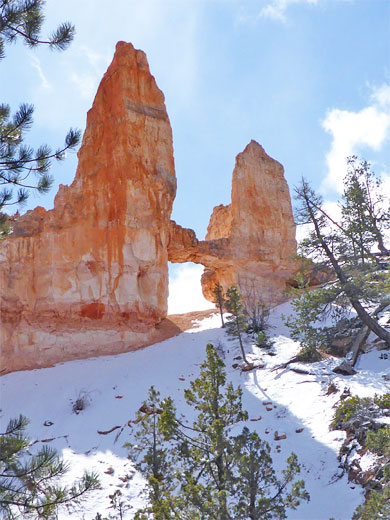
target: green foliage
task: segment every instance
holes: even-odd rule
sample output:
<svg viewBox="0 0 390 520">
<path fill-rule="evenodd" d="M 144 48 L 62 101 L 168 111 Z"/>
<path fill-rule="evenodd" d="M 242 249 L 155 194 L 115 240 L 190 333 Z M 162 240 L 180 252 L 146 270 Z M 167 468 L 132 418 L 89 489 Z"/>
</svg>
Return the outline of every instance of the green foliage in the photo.
<svg viewBox="0 0 390 520">
<path fill-rule="evenodd" d="M 390 520 L 390 426 L 381 427 L 377 431 L 369 429 L 375 426 L 375 420 L 371 423 L 366 420 L 377 416 L 375 412 L 388 408 L 390 394 L 385 394 L 382 396 L 375 395 L 375 398 L 361 398 L 354 396 L 342 402 L 336 410 L 332 424 L 333 428 L 349 430 L 352 423 L 356 420 L 361 429 L 361 423 L 368 423 L 367 428 L 367 433 L 361 437 L 360 441 L 364 447 L 381 457 L 380 468 L 376 470 L 376 477 L 382 475 L 380 478 L 381 491 L 372 490 L 366 498 L 364 504 L 358 507 L 353 516 L 353 520 L 362 520 L 385 519 Z"/>
<path fill-rule="evenodd" d="M 372 490 L 366 498 L 365 503 L 357 508 L 353 516 L 353 520 L 362 520 L 385 519 L 390 520 L 390 426 L 381 427 L 376 431 L 377 426 L 374 419 L 385 410 L 389 408 L 389 404 L 390 394 L 388 393 L 382 396 L 376 395 L 372 398 L 361 398 L 354 396 L 341 402 L 336 410 L 332 424 L 333 428 L 349 430 L 355 421 L 360 430 L 363 423 L 367 429 L 366 434 L 360 435 L 360 442 L 366 448 L 380 457 L 380 470 L 376 469 L 376 479 L 380 474 L 380 484 L 382 488 L 380 492 Z"/>
<path fill-rule="evenodd" d="M 390 455 L 390 426 L 379 428 L 378 432 L 368 431 L 366 438 L 365 445 L 369 450 L 376 454 L 380 456 L 386 455 Z"/>
<path fill-rule="evenodd" d="M 138 513 L 135 518 L 140 520 L 149 517 L 143 515 L 152 514 L 158 519 L 170 518 L 169 513 L 169 502 L 174 500 L 172 493 L 174 489 L 173 478 L 171 470 L 174 464 L 172 457 L 166 446 L 166 441 L 170 437 L 162 427 L 161 415 L 163 411 L 159 392 L 152 386 L 149 390 L 148 397 L 137 412 L 136 423 L 138 425 L 135 437 L 136 444 L 125 443 L 124 447 L 128 448 L 130 458 L 134 461 L 137 469 L 145 476 L 148 483 L 147 498 L 151 506 Z M 174 414 L 173 402 L 168 398 L 164 404 L 164 421 L 167 415 Z"/>
<path fill-rule="evenodd" d="M 117 514 L 117 516 L 112 516 L 110 513 L 109 518 L 117 518 L 121 520 L 125 517 L 126 512 L 130 509 L 130 505 L 125 502 L 122 498 L 122 493 L 119 488 L 115 491 L 110 496 L 109 494 L 110 502 L 110 509 L 113 509 Z"/>
<path fill-rule="evenodd" d="M 99 487 L 99 482 L 95 473 L 85 473 L 79 482 L 75 483 L 70 487 L 62 486 L 58 483 L 58 479 L 66 473 L 68 468 L 62 459 L 58 457 L 56 451 L 45 446 L 35 454 L 30 453 L 30 442 L 25 433 L 28 422 L 24 416 L 10 421 L 5 432 L 0 434 L 0 512 L 5 520 L 20 518 L 39 518 L 50 519 L 55 518 L 58 507 L 62 504 L 78 501 L 89 492 Z"/>
<path fill-rule="evenodd" d="M 131 455 L 140 448 L 139 455 L 142 461 L 138 466 L 148 482 L 147 494 L 148 506 L 136 513 L 135 520 L 153 519 L 158 520 L 243 520 L 249 517 L 254 520 L 278 518 L 285 518 L 286 509 L 298 507 L 301 500 L 309 500 L 302 481 L 293 481 L 300 469 L 294 454 L 290 457 L 280 480 L 276 477 L 272 464 L 269 445 L 245 427 L 239 435 L 232 435 L 236 425 L 248 417 L 242 406 L 242 388 L 234 389 L 231 383 L 227 384 L 223 361 L 219 357 L 215 348 L 210 344 L 206 346 L 207 359 L 201 366 L 200 376 L 192 382 L 184 394 L 187 404 L 198 413 L 192 425 L 178 417 L 174 404 L 170 398 L 160 401 L 158 392 L 151 388 L 148 399 L 141 408 L 136 436 L 137 446 L 128 446 Z"/>
<path fill-rule="evenodd" d="M 390 408 L 388 407 L 390 394 L 388 393 L 381 396 L 376 394 L 373 399 L 369 397 L 363 398 L 353 396 L 341 402 L 336 409 L 331 426 L 336 429 L 344 429 L 348 430 L 356 420 L 357 425 L 361 419 L 367 424 L 367 433 L 363 439 L 364 446 L 374 453 L 381 456 L 386 455 L 390 455 L 390 426 L 386 426 L 379 428 L 376 432 L 376 427 L 371 425 L 367 419 L 373 419 L 381 414 L 381 410 L 386 410 Z"/>
<path fill-rule="evenodd" d="M 375 404 L 380 408 L 383 409 L 390 409 L 390 392 L 388 393 L 381 395 L 383 396 L 375 394 L 374 399 Z"/>
<path fill-rule="evenodd" d="M 300 342 L 301 348 L 301 356 L 302 360 L 315 361 L 320 358 L 318 351 L 321 348 L 326 347 L 331 331 L 330 327 L 320 327 L 318 322 L 330 316 L 333 320 L 341 319 L 345 303 L 341 296 L 339 287 L 335 284 L 328 287 L 311 290 L 293 290 L 296 297 L 292 300 L 293 314 L 287 317 L 283 317 L 285 323 L 290 330 L 290 334 L 293 340 Z M 336 300 L 339 304 L 337 307 L 332 305 Z"/>
<path fill-rule="evenodd" d="M 70 129 L 67 135 L 63 146 L 54 151 L 47 145 L 42 145 L 36 150 L 24 144 L 24 134 L 32 125 L 33 106 L 28 104 L 21 104 L 15 114 L 11 116 L 10 107 L 6 104 L 0 104 L 0 187 L 0 209 L 13 204 L 22 204 L 27 200 L 31 188 L 39 193 L 47 193 L 54 179 L 48 173 L 53 159 L 58 160 L 64 159 L 66 150 L 74 149 L 80 141 L 80 134 L 78 130 Z M 43 9 L 45 2 L 41 0 L 8 0 L 0 3 L 0 61 L 4 56 L 4 44 L 12 42 L 18 38 L 22 39 L 28 46 L 33 47 L 40 44 L 46 44 L 55 49 L 62 50 L 66 48 L 72 40 L 74 35 L 74 26 L 67 22 L 60 25 L 47 40 L 40 40 L 39 36 L 43 19 Z M 12 190 L 17 189 L 16 197 Z M 32 173 L 36 180 L 31 180 Z"/>
<path fill-rule="evenodd" d="M 367 409 L 373 402 L 373 398 L 361 398 L 357 396 L 353 396 L 343 401 L 342 401 L 336 409 L 332 423 L 332 427 L 335 429 L 345 429 L 346 423 L 350 422 L 364 414 Z"/>
<path fill-rule="evenodd" d="M 3 237 L 4 238 L 10 234 L 11 230 L 11 228 L 8 220 L 8 216 L 5 214 L 0 212 L 0 241 Z"/>
<path fill-rule="evenodd" d="M 287 459 L 287 467 L 283 472 L 283 482 L 279 481 L 272 466 L 269 443 L 261 440 L 257 433 L 244 428 L 241 434 L 236 438 L 235 451 L 238 462 L 237 489 L 238 503 L 233 507 L 237 519 L 254 519 L 269 520 L 275 518 L 281 519 L 286 518 L 286 509 L 296 509 L 299 505 L 301 499 L 309 500 L 309 496 L 305 490 L 303 480 L 294 481 L 295 475 L 300 472 L 300 467 L 296 456 L 293 452 Z M 292 483 L 290 493 L 273 496 L 267 493 L 267 489 L 279 489 Z M 266 482 L 267 488 L 263 486 Z"/>
<path fill-rule="evenodd" d="M 369 496 L 364 504 L 358 507 L 354 513 L 353 520 L 390 520 L 390 482 L 388 481 L 381 492 L 371 491 Z"/>
<path fill-rule="evenodd" d="M 342 210 L 342 227 L 351 238 L 347 243 L 349 247 L 349 254 L 355 262 L 365 263 L 370 256 L 367 252 L 371 251 L 375 243 L 382 252 L 388 252 L 384 242 L 384 233 L 390 222 L 390 204 L 385 200 L 384 193 L 381 187 L 382 180 L 373 173 L 369 164 L 365 161 L 358 161 L 357 156 L 352 156 L 347 159 L 348 170 L 344 180 L 344 188 Z"/>
<path fill-rule="evenodd" d="M 245 312 L 240 292 L 236 286 L 232 286 L 227 292 L 225 304 L 227 311 L 231 314 L 227 318 L 226 329 L 228 334 L 238 338 L 243 360 L 247 363 L 242 337 L 248 327 L 247 316 Z"/>
<path fill-rule="evenodd" d="M 273 341 L 271 337 L 264 331 L 262 330 L 257 334 L 255 343 L 256 345 L 257 346 L 262 348 L 266 347 L 270 347 L 273 345 Z"/>
<path fill-rule="evenodd" d="M 122 493 L 119 488 L 113 493 L 109 495 L 110 503 L 110 509 L 114 510 L 115 514 L 109 513 L 108 517 L 103 517 L 100 513 L 96 513 L 94 520 L 123 520 L 126 516 L 127 511 L 132 507 L 122 499 Z"/>
<path fill-rule="evenodd" d="M 360 299 L 366 306 L 378 305 L 379 303 L 388 299 L 390 294 L 390 270 L 384 270 L 378 271 L 375 264 L 368 266 L 366 260 L 366 266 L 364 269 L 359 266 L 356 268 L 350 267 L 347 272 L 350 278 L 350 286 L 355 297 Z"/>
<path fill-rule="evenodd" d="M 338 282 L 334 282 L 324 287 L 309 290 L 308 288 L 294 289 L 289 293 L 294 297 L 292 304 L 294 313 L 287 317 L 283 316 L 285 324 L 289 327 L 291 338 L 301 343 L 301 354 L 309 359 L 319 360 L 318 350 L 326 349 L 334 335 L 338 323 L 348 317 L 350 309 L 349 301 Z M 357 273 L 354 279 L 359 286 L 360 296 L 363 301 L 373 303 L 381 301 L 388 291 L 388 274 L 384 273 Z M 332 326 L 321 326 L 322 320 L 329 320 Z"/>
<path fill-rule="evenodd" d="M 312 279 L 318 277 L 323 279 L 325 274 L 321 265 L 319 264 L 315 264 L 312 260 L 308 258 L 303 254 L 299 252 L 293 256 L 292 260 L 296 263 L 297 267 L 297 271 L 294 277 L 294 282 L 292 285 L 293 288 L 306 289 L 308 288 Z"/>
<path fill-rule="evenodd" d="M 47 40 L 40 40 L 40 33 L 42 24 L 44 20 L 43 11 L 45 0 L 8 0 L 2 2 L 0 8 L 0 59 L 4 58 L 5 43 L 12 43 L 18 38 L 22 39 L 24 43 L 30 47 L 34 47 L 40 44 L 47 44 L 51 47 L 60 50 L 64 50 L 73 39 L 75 31 L 74 26 L 68 22 L 61 24 L 50 36 Z"/>
</svg>

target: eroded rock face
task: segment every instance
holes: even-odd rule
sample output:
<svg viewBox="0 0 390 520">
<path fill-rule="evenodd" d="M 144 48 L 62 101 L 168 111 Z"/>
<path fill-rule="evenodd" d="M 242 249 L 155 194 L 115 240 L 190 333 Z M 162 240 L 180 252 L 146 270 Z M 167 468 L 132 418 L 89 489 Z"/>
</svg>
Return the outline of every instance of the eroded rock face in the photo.
<svg viewBox="0 0 390 520">
<path fill-rule="evenodd" d="M 88 116 L 75 179 L 70 186 L 61 186 L 56 197 L 53 210 L 35 209 L 13 223 L 13 234 L 0 244 L 1 325 L 1 370 L 6 371 L 44 366 L 60 361 L 129 350 L 159 340 L 159 332 L 155 327 L 166 314 L 168 289 L 167 252 L 171 209 L 176 190 L 171 129 L 162 94 L 150 72 L 145 54 L 120 41 L 117 46 L 114 58 L 103 78 Z"/>
<path fill-rule="evenodd" d="M 205 239 L 208 240 L 213 240 L 222 238 L 226 238 L 230 237 L 231 233 L 232 221 L 232 214 L 231 205 L 226 205 L 221 204 L 221 205 L 214 207 L 207 230 L 207 233 Z"/>
<path fill-rule="evenodd" d="M 173 262 L 191 261 L 203 264 L 205 269 L 202 279 L 202 285 L 204 296 L 212 302 L 213 296 L 212 290 L 216 282 L 220 282 L 225 290 L 234 284 L 238 284 L 243 292 L 254 285 L 257 293 L 266 301 L 276 303 L 284 300 L 286 285 L 298 268 L 294 257 L 296 253 L 295 228 L 288 185 L 285 179 L 282 165 L 267 155 L 262 147 L 256 141 L 251 141 L 242 153 L 237 156 L 232 183 L 232 203 L 227 206 L 221 205 L 214 208 L 205 241 L 197 241 L 193 231 L 180 229 L 180 233 L 175 223 L 171 224 L 171 237 L 169 245 L 169 260 Z"/>
<path fill-rule="evenodd" d="M 287 279 L 291 279 L 296 268 L 292 257 L 296 251 L 295 232 L 289 193 L 281 165 L 267 155 L 259 144 L 253 141 L 237 157 L 233 176 L 231 205 L 217 205 L 212 214 L 206 240 L 200 242 L 193 231 L 183 228 L 169 219 L 176 190 L 171 129 L 162 94 L 149 70 L 145 54 L 134 49 L 132 45 L 119 42 L 113 61 L 103 78 L 88 116 L 75 179 L 71 186 L 60 186 L 53 208 L 50 212 L 40 207 L 12 220 L 13 234 L 0 243 L 0 373 L 47 366 L 57 362 L 127 351 L 153 343 L 177 333 L 181 328 L 166 320 L 168 288 L 168 261 L 201 263 L 206 267 L 201 280 L 204 294 L 211 302 L 213 287 L 218 280 L 225 289 L 234 284 L 254 284 L 264 301 L 281 302 Z"/>
<path fill-rule="evenodd" d="M 232 221 L 230 238 L 238 254 L 243 258 L 259 259 L 272 262 L 282 268 L 290 265 L 291 255 L 296 252 L 295 228 L 288 185 L 284 177 L 284 171 L 282 165 L 267 155 L 262 147 L 256 141 L 251 141 L 242 153 L 237 156 L 232 181 L 232 202 L 231 207 Z"/>
</svg>

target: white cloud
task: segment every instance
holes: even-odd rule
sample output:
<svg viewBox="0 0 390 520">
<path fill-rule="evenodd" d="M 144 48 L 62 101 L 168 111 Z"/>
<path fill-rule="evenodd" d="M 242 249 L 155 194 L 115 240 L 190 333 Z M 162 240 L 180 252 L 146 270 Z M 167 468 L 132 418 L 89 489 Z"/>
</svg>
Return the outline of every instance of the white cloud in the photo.
<svg viewBox="0 0 390 520">
<path fill-rule="evenodd" d="M 76 85 L 78 94 L 80 94 L 83 98 L 88 100 L 92 98 L 97 89 L 98 81 L 96 76 L 92 74 L 88 74 L 72 73 L 71 78 L 72 82 Z"/>
<path fill-rule="evenodd" d="M 171 267 L 170 272 L 174 271 L 170 278 L 169 285 L 168 314 L 174 314 L 204 310 L 214 308 L 213 304 L 206 300 L 203 296 L 201 288 L 200 278 L 203 271 L 203 266 L 187 263 L 179 266 Z"/>
<path fill-rule="evenodd" d="M 30 55 L 31 63 L 32 67 L 37 71 L 41 81 L 41 88 L 46 89 L 44 90 L 51 89 L 51 85 L 44 74 L 41 65 L 40 61 L 37 56 L 31 53 Z"/>
<path fill-rule="evenodd" d="M 296 239 L 298 243 L 298 244 L 302 242 L 302 240 L 306 238 L 309 234 L 313 227 L 311 224 L 301 224 L 296 226 Z"/>
<path fill-rule="evenodd" d="M 106 55 L 99 54 L 85 45 L 80 45 L 79 50 L 84 53 L 87 58 L 90 65 L 98 72 L 100 72 L 101 66 L 107 66 L 110 62 L 111 57 Z"/>
<path fill-rule="evenodd" d="M 72 54 L 78 59 L 87 60 L 82 71 L 80 67 L 77 72 L 71 72 L 70 77 L 71 81 L 76 85 L 78 93 L 85 99 L 93 99 L 102 76 L 102 70 L 107 68 L 112 58 L 104 53 L 98 53 L 85 45 L 81 45 L 72 47 L 72 51 L 68 57 L 68 63 L 71 68 L 71 60 Z"/>
<path fill-rule="evenodd" d="M 342 214 L 341 212 L 341 208 L 339 203 L 334 201 L 325 200 L 322 206 L 323 209 L 326 214 L 330 217 L 337 222 L 340 222 Z"/>
<path fill-rule="evenodd" d="M 372 93 L 371 98 L 374 102 L 382 108 L 386 110 L 390 110 L 390 84 L 384 84 L 378 88 L 374 88 Z"/>
<path fill-rule="evenodd" d="M 266 6 L 262 8 L 259 14 L 260 16 L 282 21 L 286 21 L 286 12 L 289 7 L 293 4 L 307 4 L 316 5 L 319 0 L 273 0 L 266 5 Z"/>
<path fill-rule="evenodd" d="M 323 128 L 332 135 L 331 147 L 326 157 L 328 172 L 322 184 L 322 190 L 326 192 L 334 190 L 341 192 L 346 168 L 346 158 L 351 155 L 358 154 L 363 147 L 368 147 L 375 151 L 379 151 L 390 136 L 390 85 L 384 85 L 373 90 L 370 105 L 357 112 L 337 109 L 330 110 L 322 122 Z"/>
</svg>

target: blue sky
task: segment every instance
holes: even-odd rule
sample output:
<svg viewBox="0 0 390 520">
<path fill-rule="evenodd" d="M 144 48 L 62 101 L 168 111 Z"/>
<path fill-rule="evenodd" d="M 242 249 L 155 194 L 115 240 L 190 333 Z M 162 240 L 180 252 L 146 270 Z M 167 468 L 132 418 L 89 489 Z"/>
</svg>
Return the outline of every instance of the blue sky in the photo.
<svg viewBox="0 0 390 520">
<path fill-rule="evenodd" d="M 305 174 L 329 201 L 337 197 L 344 170 L 344 158 L 354 153 L 372 162 L 375 170 L 383 175 L 390 175 L 390 0 L 141 0 L 66 0 L 47 0 L 45 32 L 67 19 L 76 25 L 77 37 L 65 53 L 52 52 L 45 48 L 31 50 L 20 44 L 8 46 L 6 59 L 1 63 L 0 99 L 16 108 L 19 102 L 32 102 L 35 106 L 35 124 L 28 136 L 28 142 L 34 145 L 47 142 L 55 147 L 60 144 L 70 126 L 84 129 L 86 114 L 92 103 L 98 84 L 113 55 L 117 40 L 129 41 L 147 53 L 151 70 L 164 94 L 173 130 L 178 190 L 172 217 L 183 226 L 193 228 L 201 239 L 204 235 L 214 205 L 230 202 L 231 178 L 235 157 L 251 139 L 258 140 L 269 154 L 284 165 L 286 178 L 291 188 Z M 76 157 L 74 153 L 63 164 L 54 164 L 53 172 L 58 182 L 48 196 L 32 196 L 25 209 L 40 205 L 50 208 L 59 183 L 70 184 L 76 170 Z"/>
</svg>

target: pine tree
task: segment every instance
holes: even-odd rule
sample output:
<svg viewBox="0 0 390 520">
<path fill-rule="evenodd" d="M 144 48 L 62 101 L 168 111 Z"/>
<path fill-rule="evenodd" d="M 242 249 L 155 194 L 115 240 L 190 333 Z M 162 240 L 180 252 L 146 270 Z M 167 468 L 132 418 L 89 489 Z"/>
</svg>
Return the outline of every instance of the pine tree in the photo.
<svg viewBox="0 0 390 520">
<path fill-rule="evenodd" d="M 30 190 L 35 190 L 41 193 L 47 193 L 54 179 L 48 174 L 52 159 L 63 160 L 67 150 L 74 149 L 80 141 L 80 131 L 72 129 L 68 132 L 63 146 L 54 151 L 47 145 L 42 145 L 36 150 L 24 144 L 24 134 L 32 125 L 33 106 L 28 104 L 21 104 L 15 114 L 11 116 L 10 107 L 6 104 L 0 104 L 0 209 L 13 204 L 23 204 L 28 197 Z M 75 32 L 73 25 L 68 22 L 61 24 L 47 40 L 40 39 L 41 27 L 44 19 L 43 8 L 46 3 L 42 0 L 5 0 L 0 3 L 0 61 L 5 55 L 5 44 L 21 39 L 29 47 L 45 44 L 52 48 L 59 50 L 65 50 L 72 40 Z M 4 234 L 7 230 L 6 216 L 0 212 L 0 232 Z M 17 189 L 16 197 L 12 190 Z"/>
<path fill-rule="evenodd" d="M 226 385 L 226 375 L 224 369 L 224 363 L 210 343 L 206 348 L 207 359 L 201 366 L 201 376 L 190 384 L 190 389 L 185 390 L 186 402 L 200 413 L 193 425 L 194 430 L 199 432 L 194 445 L 184 440 L 188 453 L 190 464 L 186 474 L 185 490 L 199 505 L 203 503 L 209 504 L 205 510 L 210 515 L 218 513 L 220 520 L 225 520 L 229 519 L 227 500 L 232 491 L 231 486 L 233 475 L 234 458 L 231 448 L 232 443 L 231 432 L 233 425 L 247 418 L 247 414 L 242 408 L 242 388 L 234 389 L 231 383 Z M 194 471 L 196 476 L 205 472 L 208 477 L 208 485 L 202 487 L 193 479 Z"/>
<path fill-rule="evenodd" d="M 366 250 L 372 251 L 374 244 L 384 254 L 390 254 L 390 250 L 385 245 L 384 231 L 390 226 L 390 201 L 385 197 L 382 186 L 382 180 L 373 173 L 369 164 L 365 161 L 359 161 L 355 155 L 347 158 L 348 170 L 344 180 L 344 189 L 342 203 L 342 227 L 352 238 L 353 252 L 364 265 L 367 255 Z"/>
<path fill-rule="evenodd" d="M 229 334 L 238 338 L 243 360 L 247 365 L 248 363 L 245 353 L 242 336 L 248 327 L 247 318 L 242 301 L 241 294 L 236 286 L 232 286 L 227 292 L 227 297 L 225 303 L 226 308 L 231 315 L 227 317 L 226 329 Z"/>
<path fill-rule="evenodd" d="M 137 513 L 136 519 L 179 520 L 243 520 L 249 518 L 253 520 L 284 518 L 286 509 L 298 507 L 300 501 L 309 499 L 302 481 L 292 482 L 300 469 L 294 454 L 288 459 L 281 481 L 275 476 L 268 444 L 261 441 L 256 433 L 251 433 L 245 427 L 240 435 L 232 435 L 238 423 L 247 420 L 248 414 L 242 407 L 242 388 L 234 389 L 231 383 L 227 384 L 223 361 L 219 357 L 212 344 L 206 346 L 206 360 L 201 366 L 201 373 L 184 393 L 187 404 L 196 411 L 197 416 L 191 427 L 186 420 L 178 417 L 173 401 L 169 398 L 157 403 L 153 400 L 147 403 L 140 421 L 136 439 L 158 437 L 160 449 L 164 452 L 164 460 L 169 460 L 163 475 L 159 474 L 159 485 L 165 485 L 164 494 L 155 495 L 152 480 L 155 466 L 152 457 L 144 456 L 144 463 L 140 468 L 149 483 L 147 494 L 148 506 Z M 157 432 L 150 410 L 157 410 Z M 145 455 L 152 454 L 150 441 L 146 441 Z M 169 488 L 164 484 L 169 481 Z"/>
<path fill-rule="evenodd" d="M 301 288 L 292 289 L 291 294 L 295 297 L 292 301 L 293 314 L 287 317 L 283 316 L 285 323 L 290 330 L 291 338 L 300 342 L 301 350 L 298 358 L 303 361 L 315 362 L 322 358 L 319 349 L 322 347 L 326 347 L 331 335 L 332 327 L 325 326 L 321 327 L 318 322 L 319 318 L 326 315 L 331 317 L 334 322 L 349 314 L 349 301 L 342 293 L 337 285 L 332 284 L 328 287 L 324 287 L 312 290 L 305 286 Z"/>
<path fill-rule="evenodd" d="M 389 301 L 389 273 L 376 271 L 377 261 L 370 248 L 370 242 L 365 240 L 361 232 L 361 228 L 355 233 L 352 227 L 344 227 L 328 215 L 323 208 L 322 198 L 314 192 L 306 180 L 302 179 L 301 185 L 295 188 L 296 198 L 300 204 L 296 211 L 296 221 L 300 224 L 310 223 L 313 228 L 309 235 L 301 243 L 302 252 L 318 261 L 332 271 L 337 281 L 328 295 L 333 292 L 335 302 L 341 302 L 345 307 L 345 300 L 354 309 L 362 322 L 376 335 L 390 345 L 390 333 L 379 324 L 375 316 L 370 314 L 368 308 Z M 354 245 L 358 245 L 361 262 L 356 262 L 356 256 L 350 256 L 350 251 L 354 249 Z M 333 301 L 325 300 L 325 309 Z"/>
<path fill-rule="evenodd" d="M 245 520 L 270 520 L 274 518 L 282 519 L 286 517 L 286 508 L 296 509 L 302 499 L 309 500 L 309 495 L 305 492 L 304 483 L 301 479 L 293 483 L 289 492 L 284 491 L 288 485 L 292 483 L 296 474 L 300 472 L 300 467 L 296 456 L 293 452 L 287 459 L 287 467 L 282 473 L 282 480 L 278 479 L 272 465 L 272 459 L 270 455 L 270 447 L 268 443 L 261 440 L 256 432 L 250 432 L 246 427 L 236 439 L 234 450 L 239 461 L 235 493 L 238 498 L 237 505 L 233 508 L 236 514 L 235 518 Z"/>
<path fill-rule="evenodd" d="M 218 282 L 214 285 L 213 292 L 214 297 L 213 301 L 217 306 L 220 312 L 222 325 L 222 328 L 226 327 L 225 326 L 223 315 L 223 309 L 225 301 L 222 285 Z"/>
<path fill-rule="evenodd" d="M 73 484 L 70 488 L 59 484 L 57 480 L 66 473 L 68 468 L 64 461 L 57 455 L 56 451 L 45 446 L 35 454 L 30 453 L 31 444 L 25 432 L 28 421 L 24 416 L 10 421 L 5 432 L 0 433 L 0 512 L 5 520 L 20 518 L 39 518 L 50 519 L 56 517 L 57 510 L 60 505 L 78 501 L 91 491 L 100 487 L 96 474 L 90 473 L 85 473 L 79 482 Z"/>
<path fill-rule="evenodd" d="M 148 484 L 147 497 L 150 506 L 136 514 L 135 520 L 141 520 L 150 516 L 158 520 L 167 520 L 172 518 L 170 512 L 173 508 L 174 498 L 172 493 L 173 487 L 172 483 L 173 477 L 171 473 L 172 464 L 172 456 L 164 445 L 165 437 L 158 425 L 160 416 L 162 412 L 160 394 L 153 386 L 149 390 L 147 399 L 138 410 L 135 422 L 139 425 L 135 437 L 136 444 L 125 443 L 124 447 L 128 449 L 130 458 L 135 461 L 136 468 L 140 470 L 145 476 Z"/>
</svg>

